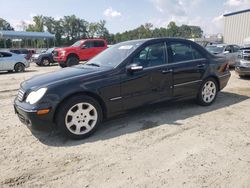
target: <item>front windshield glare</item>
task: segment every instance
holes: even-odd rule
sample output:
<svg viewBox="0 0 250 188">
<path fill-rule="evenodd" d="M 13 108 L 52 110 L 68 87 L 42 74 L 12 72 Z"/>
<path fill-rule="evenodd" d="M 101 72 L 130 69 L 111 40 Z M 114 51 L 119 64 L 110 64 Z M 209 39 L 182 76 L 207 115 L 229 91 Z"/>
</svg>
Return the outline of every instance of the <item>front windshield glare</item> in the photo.
<svg viewBox="0 0 250 188">
<path fill-rule="evenodd" d="M 54 48 L 50 48 L 45 52 L 50 53 L 54 50 Z"/>
<path fill-rule="evenodd" d="M 76 47 L 81 45 L 81 43 L 82 42 L 79 41 L 75 42 L 72 46 L 72 47 Z"/>
<path fill-rule="evenodd" d="M 209 52 L 214 53 L 222 53 L 224 48 L 223 46 L 207 46 L 206 48 Z"/>
<path fill-rule="evenodd" d="M 142 41 L 131 41 L 129 42 L 125 42 L 117 44 L 107 49 L 101 53 L 90 60 L 88 62 L 86 65 L 98 65 L 100 68 L 101 66 L 108 67 L 113 67 L 113 68 L 117 66 L 123 61 L 136 49 L 144 42 Z"/>
</svg>

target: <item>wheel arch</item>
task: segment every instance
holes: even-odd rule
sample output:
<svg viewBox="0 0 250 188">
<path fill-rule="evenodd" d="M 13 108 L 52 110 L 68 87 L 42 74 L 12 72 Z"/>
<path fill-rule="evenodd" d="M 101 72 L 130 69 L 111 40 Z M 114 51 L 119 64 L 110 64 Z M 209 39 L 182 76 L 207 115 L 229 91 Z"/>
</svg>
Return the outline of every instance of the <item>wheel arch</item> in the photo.
<svg viewBox="0 0 250 188">
<path fill-rule="evenodd" d="M 214 75 L 211 75 L 207 76 L 204 80 L 211 78 L 215 79 L 215 82 L 216 80 L 218 87 L 219 92 L 220 90 L 220 81 L 218 77 L 219 76 Z"/>
<path fill-rule="evenodd" d="M 13 70 L 14 70 L 16 65 L 18 64 L 22 64 L 25 68 L 25 64 L 22 62 L 16 62 L 14 65 Z"/>
<path fill-rule="evenodd" d="M 75 53 L 72 53 L 68 54 L 66 59 L 70 58 L 71 57 L 75 57 L 79 60 L 80 60 L 79 56 Z"/>
<path fill-rule="evenodd" d="M 106 105 L 101 97 L 100 97 L 96 94 L 92 92 L 86 91 L 78 91 L 80 92 L 75 92 L 70 94 L 64 98 L 63 99 L 56 107 L 55 112 L 53 118 L 53 122 L 56 122 L 57 113 L 59 112 L 60 108 L 63 104 L 65 102 L 74 96 L 81 96 L 83 95 L 91 97 L 97 101 L 101 107 L 102 111 L 103 118 L 105 119 L 107 116 L 107 109 Z"/>
</svg>

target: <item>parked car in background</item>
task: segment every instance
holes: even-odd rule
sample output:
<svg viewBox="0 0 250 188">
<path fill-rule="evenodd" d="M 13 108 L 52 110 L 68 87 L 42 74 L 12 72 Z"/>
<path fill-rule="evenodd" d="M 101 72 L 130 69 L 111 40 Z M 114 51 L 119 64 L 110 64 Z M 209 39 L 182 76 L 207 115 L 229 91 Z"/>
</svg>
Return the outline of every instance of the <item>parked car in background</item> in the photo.
<svg viewBox="0 0 250 188">
<path fill-rule="evenodd" d="M 92 58 L 107 48 L 107 44 L 106 40 L 102 39 L 87 39 L 83 40 L 80 40 L 73 44 L 72 46 L 63 48 L 58 48 L 54 50 L 53 55 L 54 61 L 58 62 L 61 67 L 67 67 L 79 64 L 79 61 L 86 61 Z"/>
<path fill-rule="evenodd" d="M 29 66 L 29 62 L 22 56 L 18 55 L 14 53 L 8 52 L 0 51 L 0 71 L 4 71 L 13 72 L 11 71 L 20 72 L 24 72 L 26 67 L 27 69 Z"/>
<path fill-rule="evenodd" d="M 250 47 L 246 47 L 241 49 L 241 57 L 237 62 L 235 68 L 235 72 L 238 73 L 240 77 L 249 76 L 250 76 Z"/>
<path fill-rule="evenodd" d="M 22 122 L 30 126 L 45 126 L 45 124 L 56 124 L 59 129 L 68 136 L 72 138 L 79 139 L 87 137 L 95 131 L 102 120 L 140 106 L 170 100 L 175 100 L 191 98 L 195 98 L 200 105 L 207 106 L 212 104 L 215 100 L 218 92 L 226 86 L 230 76 L 228 64 L 225 57 L 215 56 L 208 52 L 201 46 L 191 41 L 183 39 L 167 38 L 160 38 L 158 39 L 146 39 L 123 42 L 115 45 L 96 56 L 90 60 L 85 64 L 72 67 L 55 72 L 34 77 L 22 83 L 14 105 L 15 111 Z"/>
<path fill-rule="evenodd" d="M 53 52 L 55 48 L 49 48 L 48 50 L 43 53 L 38 54 L 34 54 L 31 59 L 32 59 L 32 62 L 34 62 L 39 66 L 48 66 L 52 63 L 56 63 L 55 62 L 53 58 L 52 53 Z"/>
<path fill-rule="evenodd" d="M 218 44 L 214 44 L 210 45 L 207 45 L 206 48 L 210 53 L 217 55 L 223 55 L 230 61 L 229 65 L 230 67 L 234 67 L 238 58 L 239 58 L 240 54 L 240 47 L 237 45 Z"/>
<path fill-rule="evenodd" d="M 9 51 L 16 54 L 23 55 L 24 56 L 26 60 L 30 60 L 30 59 L 32 55 L 32 51 L 30 51 L 27 49 L 10 49 Z"/>
</svg>

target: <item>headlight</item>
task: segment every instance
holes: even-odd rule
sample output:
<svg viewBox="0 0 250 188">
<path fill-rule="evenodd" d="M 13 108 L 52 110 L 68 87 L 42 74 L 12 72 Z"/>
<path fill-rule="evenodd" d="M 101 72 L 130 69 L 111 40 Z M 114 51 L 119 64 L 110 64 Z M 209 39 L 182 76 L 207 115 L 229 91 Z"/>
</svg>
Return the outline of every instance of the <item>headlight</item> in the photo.
<svg viewBox="0 0 250 188">
<path fill-rule="evenodd" d="M 47 88 L 42 88 L 36 91 L 33 91 L 27 96 L 26 101 L 27 102 L 31 104 L 35 104 L 37 102 L 43 97 L 47 90 Z"/>
<path fill-rule="evenodd" d="M 241 60 L 240 61 L 240 65 L 247 67 L 249 67 L 250 66 L 250 62 L 249 61 Z"/>
<path fill-rule="evenodd" d="M 34 56 L 33 54 L 33 58 L 38 58 L 39 56 L 39 54 L 35 54 Z"/>
<path fill-rule="evenodd" d="M 61 51 L 61 55 L 64 56 L 66 55 L 66 51 Z"/>
</svg>

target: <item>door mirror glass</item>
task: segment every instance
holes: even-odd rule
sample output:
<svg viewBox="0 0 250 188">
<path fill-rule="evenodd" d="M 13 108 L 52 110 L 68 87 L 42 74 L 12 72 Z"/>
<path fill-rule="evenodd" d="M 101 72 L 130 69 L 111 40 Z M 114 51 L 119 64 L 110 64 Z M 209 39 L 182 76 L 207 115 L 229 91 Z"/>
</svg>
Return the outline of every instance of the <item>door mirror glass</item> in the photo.
<svg viewBox="0 0 250 188">
<path fill-rule="evenodd" d="M 224 51 L 223 54 L 229 54 L 231 52 L 227 51 Z"/>
<path fill-rule="evenodd" d="M 81 47 L 81 49 L 86 49 L 86 45 L 84 43 Z"/>
<path fill-rule="evenodd" d="M 136 72 L 143 70 L 143 66 L 136 64 L 132 64 L 127 66 L 127 71 L 131 73 Z"/>
</svg>

